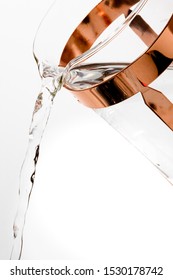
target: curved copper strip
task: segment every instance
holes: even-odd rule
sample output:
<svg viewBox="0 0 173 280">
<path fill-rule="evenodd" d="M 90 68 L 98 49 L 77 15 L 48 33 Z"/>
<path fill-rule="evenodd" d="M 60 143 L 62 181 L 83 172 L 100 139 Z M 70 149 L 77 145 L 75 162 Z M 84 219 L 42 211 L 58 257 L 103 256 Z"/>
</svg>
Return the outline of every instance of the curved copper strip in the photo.
<svg viewBox="0 0 173 280">
<path fill-rule="evenodd" d="M 141 0 L 103 0 L 90 11 L 90 12 L 83 20 L 75 30 L 70 37 L 62 53 L 60 61 L 60 66 L 64 66 L 72 59 L 83 53 L 89 49 L 93 44 L 96 40 L 107 27 L 120 16 L 123 14 L 126 18 L 131 11 L 130 8 Z M 138 34 L 145 43 L 149 46 L 157 36 L 157 35 L 151 28 L 140 16 L 136 16 L 131 23 L 130 26 L 134 31 L 134 32 Z"/>
<path fill-rule="evenodd" d="M 80 102 L 92 108 L 101 108 L 116 104 L 130 97 L 139 92 L 141 92 L 146 105 L 156 114 L 173 130 L 173 104 L 160 92 L 147 86 L 156 79 L 171 63 L 173 59 L 173 15 L 160 35 L 158 37 L 147 24 L 140 18 L 134 18 L 138 21 L 138 25 L 132 21 L 131 28 L 145 41 L 147 45 L 151 45 L 147 51 L 127 67 L 120 72 L 114 75 L 114 77 L 96 86 L 86 90 L 73 91 L 74 94 Z M 134 4 L 134 1 L 122 0 L 119 6 L 115 8 L 110 4 L 114 5 L 117 1 L 103 1 L 93 9 L 84 21 L 78 27 L 73 33 L 68 42 L 63 52 L 61 60 L 61 65 L 66 65 L 69 61 L 71 59 L 89 49 L 96 39 L 107 26 L 108 20 L 105 20 L 105 13 L 111 22 L 121 14 L 129 12 L 130 7 L 129 2 Z M 85 35 L 85 40 L 81 40 L 83 31 Z M 145 29 L 146 32 L 141 32 Z M 154 41 L 152 45 L 150 43 Z"/>
</svg>

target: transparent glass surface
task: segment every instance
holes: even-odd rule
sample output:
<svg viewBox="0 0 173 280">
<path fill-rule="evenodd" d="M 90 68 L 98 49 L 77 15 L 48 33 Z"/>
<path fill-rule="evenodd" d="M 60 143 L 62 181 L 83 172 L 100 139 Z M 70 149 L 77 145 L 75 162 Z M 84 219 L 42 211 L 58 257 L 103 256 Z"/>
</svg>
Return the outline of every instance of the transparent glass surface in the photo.
<svg viewBox="0 0 173 280">
<path fill-rule="evenodd" d="M 64 84 L 68 89 L 76 91 L 88 89 L 109 79 L 115 74 L 137 59 L 139 57 L 152 45 L 162 31 L 172 15 L 173 7 L 173 2 L 169 0 L 164 1 L 150 0 L 140 1 L 129 10 L 134 11 L 129 18 L 125 18 L 124 15 L 119 16 L 116 20 L 111 23 L 98 38 L 94 43 L 93 47 L 86 52 L 71 61 L 67 67 L 68 71 Z"/>
<path fill-rule="evenodd" d="M 68 39 L 77 26 L 95 6 L 99 2 L 95 1 L 84 3 L 76 0 L 68 3 L 68 8 L 64 12 L 64 7 L 59 0 L 55 1 L 40 25 L 34 43 L 33 52 L 39 67 L 40 77 L 48 77 L 53 75 L 57 81 L 62 74 L 61 82 L 68 90 L 76 92 L 92 88 L 108 80 L 125 68 L 142 54 L 153 44 L 168 22 L 173 13 L 173 2 L 170 0 L 163 1 L 153 0 L 145 0 L 137 1 L 130 9 L 128 15 L 121 14 L 118 18 L 111 23 L 97 39 L 89 50 L 75 57 L 67 63 L 65 67 L 58 66 L 61 57 L 62 51 Z M 172 130 L 157 116 L 146 106 L 140 92 L 139 93 L 120 103 L 106 108 L 94 110 L 100 115 L 115 129 L 121 133 L 126 138 L 152 162 L 164 175 L 168 180 L 172 182 L 173 172 L 172 164 L 173 158 L 171 151 L 173 147 Z M 171 101 L 171 95 L 172 65 L 170 64 L 169 69 L 153 82 L 150 86 L 160 91 Z M 126 1 L 121 1 L 123 5 Z M 60 28 L 63 23 L 63 29 Z"/>
<path fill-rule="evenodd" d="M 128 66 L 132 62 L 141 55 L 153 44 L 168 22 L 172 15 L 173 9 L 173 1 L 162 1 L 150 0 L 143 2 L 143 8 L 138 10 L 136 15 L 142 20 L 143 30 L 138 26 L 134 24 L 135 18 L 131 21 L 125 23 L 124 27 L 116 35 L 111 37 L 115 40 L 110 40 L 108 44 L 93 56 L 89 57 L 84 64 L 74 65 L 71 69 L 65 85 L 68 89 L 76 91 L 90 89 L 112 78 L 117 73 Z M 171 129 L 145 104 L 141 92 L 138 93 L 122 102 L 102 109 L 95 109 L 95 112 L 105 119 L 111 126 L 119 132 L 155 165 L 168 180 L 169 182 L 173 183 L 173 134 Z M 172 64 L 170 64 L 166 71 L 159 76 L 155 81 L 150 84 L 150 87 L 160 92 L 172 103 L 173 99 L 172 90 Z M 171 105 L 169 111 L 170 119 L 173 112 Z M 112 27 L 111 25 L 105 32 L 109 33 Z M 146 30 L 148 27 L 148 35 Z M 94 43 L 97 45 L 97 41 Z"/>
<path fill-rule="evenodd" d="M 33 53 L 37 63 L 41 77 L 44 77 L 44 71 L 48 76 L 48 68 L 56 69 L 56 72 L 62 72 L 64 69 L 64 85 L 69 85 L 69 80 L 71 76 L 74 72 L 70 71 L 74 68 L 80 65 L 86 60 L 88 64 L 90 58 L 94 56 L 109 44 L 113 39 L 117 38 L 122 31 L 127 28 L 130 23 L 134 18 L 144 7 L 148 0 L 141 0 L 137 1 L 132 0 L 131 2 L 136 4 L 131 4 L 131 9 L 129 14 L 125 16 L 122 12 L 117 18 L 98 38 L 94 43 L 90 49 L 78 56 L 69 61 L 65 68 L 59 67 L 59 63 L 63 49 L 65 46 L 70 36 L 76 28 L 95 6 L 101 2 L 107 2 L 105 1 L 92 0 L 90 3 L 83 3 L 82 4 L 80 0 L 76 0 L 72 2 L 68 2 L 68 10 L 65 3 L 62 4 L 60 0 L 55 0 L 47 12 L 45 16 L 41 22 L 36 33 L 33 45 Z M 122 0 L 124 1 L 120 1 L 120 7 L 123 6 L 126 1 Z M 73 90 L 74 83 L 70 83 Z"/>
<path fill-rule="evenodd" d="M 143 154 L 152 162 L 169 182 L 173 185 L 173 133 L 171 129 L 167 126 L 146 106 L 140 92 L 125 101 L 115 105 L 102 109 L 96 109 L 95 112 L 108 122 L 111 126 L 123 136 Z M 152 86 L 157 89 L 162 90 L 173 102 L 172 86 L 172 82 L 173 74 L 172 70 L 166 70 L 162 76 L 159 81 L 153 82 Z M 123 146 L 122 148 L 122 154 L 123 152 Z"/>
</svg>

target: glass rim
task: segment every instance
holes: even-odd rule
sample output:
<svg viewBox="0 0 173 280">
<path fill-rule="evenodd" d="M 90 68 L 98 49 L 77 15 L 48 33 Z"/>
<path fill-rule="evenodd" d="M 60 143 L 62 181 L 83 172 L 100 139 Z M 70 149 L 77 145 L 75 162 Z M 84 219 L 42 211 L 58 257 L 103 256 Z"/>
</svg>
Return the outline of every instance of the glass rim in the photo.
<svg viewBox="0 0 173 280">
<path fill-rule="evenodd" d="M 88 18 L 90 14 L 96 10 L 99 6 L 103 4 L 104 1 L 106 3 L 110 1 L 103 0 L 97 4 L 89 13 L 77 27 L 71 35 L 64 48 L 61 55 L 60 62 L 60 66 L 66 66 L 67 72 L 71 70 L 73 68 L 82 63 L 95 54 L 105 47 L 121 33 L 133 20 L 136 15 L 141 11 L 148 1 L 149 0 L 143 0 L 135 1 L 135 5 L 133 0 L 132 1 L 133 3 L 127 6 L 130 8 L 134 7 L 133 10 L 127 9 L 130 11 L 121 23 L 116 27 L 114 31 L 109 34 L 103 41 L 99 41 L 99 38 L 104 32 L 110 24 L 105 28 L 104 29 L 94 41 L 88 49 L 76 56 L 71 59 L 68 59 L 67 53 L 66 49 L 69 43 L 70 46 L 73 37 L 76 32 L 80 27 L 86 18 Z M 116 22 L 123 13 L 123 10 L 121 14 L 120 14 L 112 20 L 111 24 L 116 23 Z M 95 45 L 93 47 L 93 45 L 97 39 L 99 42 Z M 79 41 L 79 45 L 81 43 L 80 39 Z M 89 38 L 86 39 L 89 40 Z"/>
</svg>

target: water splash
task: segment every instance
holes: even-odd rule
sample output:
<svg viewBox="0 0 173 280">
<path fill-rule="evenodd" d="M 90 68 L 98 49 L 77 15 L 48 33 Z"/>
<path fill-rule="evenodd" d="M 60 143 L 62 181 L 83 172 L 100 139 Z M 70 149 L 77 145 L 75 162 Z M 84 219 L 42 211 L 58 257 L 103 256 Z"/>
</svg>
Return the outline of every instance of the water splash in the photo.
<svg viewBox="0 0 173 280">
<path fill-rule="evenodd" d="M 53 103 L 56 94 L 61 88 L 63 84 L 64 68 L 49 66 L 43 63 L 39 67 L 39 71 L 42 78 L 42 85 L 40 93 L 38 95 L 36 100 L 31 123 L 29 131 L 29 139 L 28 146 L 24 160 L 21 168 L 20 175 L 19 187 L 18 206 L 13 226 L 13 245 L 10 258 L 12 260 L 21 259 L 23 246 L 23 235 L 27 212 L 30 200 L 31 194 L 33 189 L 37 164 L 39 156 L 40 144 L 48 121 Z"/>
</svg>

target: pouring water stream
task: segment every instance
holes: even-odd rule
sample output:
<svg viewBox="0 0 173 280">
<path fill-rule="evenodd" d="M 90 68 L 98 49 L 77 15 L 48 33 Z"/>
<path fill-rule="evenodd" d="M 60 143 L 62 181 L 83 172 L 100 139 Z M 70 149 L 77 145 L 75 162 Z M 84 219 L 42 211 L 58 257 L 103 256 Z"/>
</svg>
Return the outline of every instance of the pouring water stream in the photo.
<svg viewBox="0 0 173 280">
<path fill-rule="evenodd" d="M 27 211 L 34 183 L 37 161 L 38 163 L 40 145 L 50 114 L 54 98 L 56 94 L 60 89 L 62 85 L 62 79 L 63 73 L 62 69 L 48 69 L 46 66 L 43 70 L 42 85 L 41 90 L 37 97 L 33 113 L 31 124 L 29 131 L 29 139 L 28 146 L 24 160 L 21 169 L 20 173 L 19 192 L 19 196 L 18 207 L 15 219 L 13 226 L 13 234 L 14 238 L 13 247 L 11 253 L 10 259 L 21 259 L 23 244 L 23 234 L 25 223 Z M 47 76 L 47 71 L 49 72 L 49 76 Z"/>
</svg>

